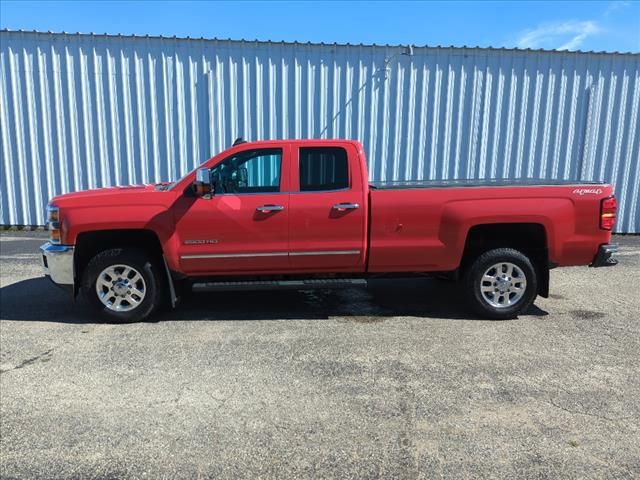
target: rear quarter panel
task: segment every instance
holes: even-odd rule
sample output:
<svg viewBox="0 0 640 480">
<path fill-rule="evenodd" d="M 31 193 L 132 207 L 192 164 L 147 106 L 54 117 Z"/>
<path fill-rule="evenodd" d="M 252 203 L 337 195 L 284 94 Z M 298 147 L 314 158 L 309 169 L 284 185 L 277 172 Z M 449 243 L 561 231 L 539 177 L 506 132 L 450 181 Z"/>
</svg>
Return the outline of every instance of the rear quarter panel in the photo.
<svg viewBox="0 0 640 480">
<path fill-rule="evenodd" d="M 546 233 L 550 261 L 561 266 L 590 264 L 599 245 L 610 240 L 611 232 L 599 229 L 600 200 L 612 194 L 612 187 L 608 185 L 588 186 L 557 186 L 477 187 L 389 190 L 371 190 L 371 230 L 369 272 L 410 271 L 451 271 L 458 267 L 462 258 L 468 232 L 475 225 L 507 223 L 535 223 L 543 226 Z"/>
</svg>

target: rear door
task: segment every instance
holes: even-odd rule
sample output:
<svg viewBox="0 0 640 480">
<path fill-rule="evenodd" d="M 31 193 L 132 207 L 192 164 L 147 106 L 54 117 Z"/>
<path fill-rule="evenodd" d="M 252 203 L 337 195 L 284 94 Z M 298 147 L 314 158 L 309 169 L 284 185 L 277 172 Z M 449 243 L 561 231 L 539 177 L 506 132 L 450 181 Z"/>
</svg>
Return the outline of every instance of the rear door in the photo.
<svg viewBox="0 0 640 480">
<path fill-rule="evenodd" d="M 290 206 L 289 221 L 289 259 L 292 269 L 309 272 L 331 271 L 336 272 L 362 272 L 365 267 L 365 243 L 367 223 L 367 199 L 363 185 L 366 179 L 362 179 L 357 148 L 350 144 L 341 145 L 321 143 L 316 145 L 305 143 L 305 147 L 292 145 L 291 183 L 294 187 L 289 199 Z"/>
</svg>

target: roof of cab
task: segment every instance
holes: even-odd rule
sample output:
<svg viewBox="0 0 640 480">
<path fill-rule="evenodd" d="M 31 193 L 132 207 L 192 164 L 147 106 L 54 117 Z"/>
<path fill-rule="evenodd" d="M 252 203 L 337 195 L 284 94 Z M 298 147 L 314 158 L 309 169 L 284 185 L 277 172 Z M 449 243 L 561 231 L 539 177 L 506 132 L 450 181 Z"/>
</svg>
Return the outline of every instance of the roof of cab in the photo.
<svg viewBox="0 0 640 480">
<path fill-rule="evenodd" d="M 359 141 L 350 139 L 274 139 L 270 140 L 261 140 L 245 141 L 234 146 L 242 145 L 247 146 L 268 146 L 279 145 L 285 143 L 287 143 L 300 146 L 305 144 L 314 145 L 351 144 L 361 148 L 361 144 Z"/>
</svg>

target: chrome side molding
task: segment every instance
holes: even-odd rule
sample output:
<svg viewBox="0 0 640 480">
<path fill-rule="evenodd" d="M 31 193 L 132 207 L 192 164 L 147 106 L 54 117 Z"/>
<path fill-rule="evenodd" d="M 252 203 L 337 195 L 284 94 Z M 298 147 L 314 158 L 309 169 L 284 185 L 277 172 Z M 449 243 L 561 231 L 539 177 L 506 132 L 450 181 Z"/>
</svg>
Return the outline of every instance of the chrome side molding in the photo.
<svg viewBox="0 0 640 480">
<path fill-rule="evenodd" d="M 183 260 L 202 259 L 210 259 L 241 258 L 268 257 L 306 256 L 344 255 L 358 255 L 362 252 L 359 250 L 328 250 L 326 251 L 311 251 L 289 252 L 272 252 L 240 253 L 218 254 L 201 254 L 183 255 L 179 258 Z"/>
<path fill-rule="evenodd" d="M 265 253 L 260 252 L 256 253 L 248 253 L 226 254 L 202 254 L 184 255 L 179 258 L 186 260 L 193 259 L 232 258 L 242 258 L 265 257 L 284 257 L 288 256 L 288 252 L 267 252 Z"/>
<path fill-rule="evenodd" d="M 340 251 L 313 251 L 291 252 L 290 251 L 289 256 L 312 256 L 335 255 L 355 255 L 360 254 L 360 250 L 344 250 Z"/>
</svg>

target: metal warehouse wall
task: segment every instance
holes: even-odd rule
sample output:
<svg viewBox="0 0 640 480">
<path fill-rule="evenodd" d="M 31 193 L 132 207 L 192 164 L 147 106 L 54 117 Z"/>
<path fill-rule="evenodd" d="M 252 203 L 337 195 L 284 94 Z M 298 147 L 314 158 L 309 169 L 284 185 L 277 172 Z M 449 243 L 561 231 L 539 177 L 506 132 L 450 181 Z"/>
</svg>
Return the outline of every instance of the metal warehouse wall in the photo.
<svg viewBox="0 0 640 480">
<path fill-rule="evenodd" d="M 369 156 L 370 178 L 376 180 L 539 177 L 553 179 L 613 181 L 620 203 L 618 232 L 640 232 L 640 54 L 567 53 L 493 49 L 326 45 L 19 32 L 0 33 L 0 106 L 2 167 L 0 224 L 43 225 L 47 200 L 58 193 L 103 186 L 152 182 L 177 178 L 232 143 L 240 134 L 248 139 L 293 138 L 356 138 L 364 144 Z"/>
</svg>

